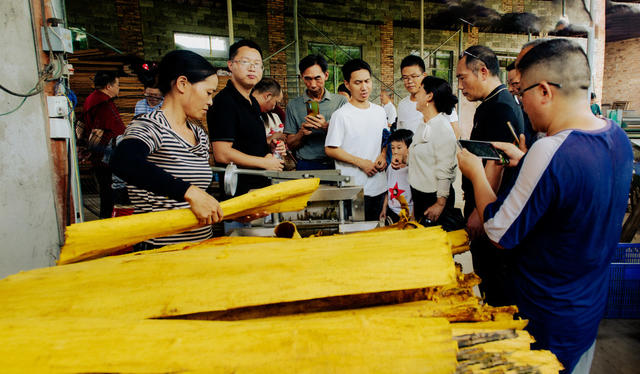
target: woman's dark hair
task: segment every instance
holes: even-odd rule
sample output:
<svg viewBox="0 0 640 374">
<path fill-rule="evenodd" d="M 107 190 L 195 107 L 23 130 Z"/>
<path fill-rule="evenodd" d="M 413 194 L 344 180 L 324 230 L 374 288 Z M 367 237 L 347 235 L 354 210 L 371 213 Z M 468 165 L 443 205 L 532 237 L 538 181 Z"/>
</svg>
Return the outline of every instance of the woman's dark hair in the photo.
<svg viewBox="0 0 640 374">
<path fill-rule="evenodd" d="M 169 92 L 174 81 L 181 76 L 185 76 L 190 83 L 196 83 L 205 80 L 210 76 L 216 74 L 216 69 L 203 57 L 193 52 L 186 50 L 175 50 L 166 54 L 159 63 L 158 70 L 158 82 L 157 86 L 164 96 Z"/>
<path fill-rule="evenodd" d="M 346 87 L 344 83 L 342 83 L 338 86 L 337 90 L 338 94 L 340 92 L 344 92 L 351 96 L 351 94 L 350 90 Z"/>
<path fill-rule="evenodd" d="M 458 98 L 454 95 L 448 82 L 443 79 L 431 76 L 427 76 L 422 81 L 421 85 L 425 92 L 433 94 L 433 101 L 437 111 L 450 115 L 453 109 L 458 102 Z"/>
<path fill-rule="evenodd" d="M 404 142 L 407 147 L 411 146 L 413 136 L 414 134 L 411 130 L 405 129 L 398 129 L 391 134 L 389 138 L 389 143 L 394 142 L 392 141 Z"/>
</svg>

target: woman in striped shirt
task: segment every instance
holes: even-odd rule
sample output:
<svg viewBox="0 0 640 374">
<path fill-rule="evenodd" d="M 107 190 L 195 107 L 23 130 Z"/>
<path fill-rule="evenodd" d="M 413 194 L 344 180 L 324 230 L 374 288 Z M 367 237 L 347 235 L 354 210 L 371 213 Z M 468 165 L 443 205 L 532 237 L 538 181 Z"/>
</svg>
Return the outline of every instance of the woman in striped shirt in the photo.
<svg viewBox="0 0 640 374">
<path fill-rule="evenodd" d="M 222 220 L 223 213 L 217 200 L 205 192 L 214 177 L 208 161 L 209 139 L 203 129 L 192 123 L 190 119 L 201 119 L 205 117 L 218 83 L 214 68 L 202 57 L 187 50 L 176 50 L 165 55 L 159 64 L 158 75 L 158 87 L 164 95 L 164 101 L 160 109 L 141 116 L 131 122 L 111 159 L 111 163 L 114 173 L 126 181 L 130 200 L 135 208 L 134 214 L 190 207 L 202 226 L 187 232 L 149 240 L 143 244 L 142 250 L 187 241 L 200 241 L 212 237 L 212 224 Z"/>
</svg>

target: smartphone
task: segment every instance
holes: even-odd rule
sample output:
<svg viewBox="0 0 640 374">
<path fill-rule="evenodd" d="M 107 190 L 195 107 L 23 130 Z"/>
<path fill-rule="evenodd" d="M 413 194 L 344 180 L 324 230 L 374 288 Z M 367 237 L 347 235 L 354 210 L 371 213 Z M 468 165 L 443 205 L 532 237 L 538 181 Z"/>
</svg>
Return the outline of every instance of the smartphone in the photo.
<svg viewBox="0 0 640 374">
<path fill-rule="evenodd" d="M 317 116 L 319 113 L 319 103 L 316 101 L 311 100 L 311 101 L 306 102 L 307 114 Z"/>
<path fill-rule="evenodd" d="M 499 161 L 503 163 L 508 163 L 509 159 L 507 155 L 502 151 L 494 147 L 490 142 L 467 140 L 459 140 L 459 144 L 470 152 L 479 157 L 483 159 L 494 160 Z"/>
</svg>

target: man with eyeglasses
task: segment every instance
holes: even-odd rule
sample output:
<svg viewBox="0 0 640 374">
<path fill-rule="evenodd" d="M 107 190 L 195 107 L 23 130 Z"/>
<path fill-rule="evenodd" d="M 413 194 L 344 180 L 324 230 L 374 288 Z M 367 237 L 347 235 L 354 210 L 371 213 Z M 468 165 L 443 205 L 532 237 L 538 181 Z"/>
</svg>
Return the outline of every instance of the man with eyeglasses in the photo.
<svg viewBox="0 0 640 374">
<path fill-rule="evenodd" d="M 421 57 L 414 55 L 409 55 L 404 58 L 401 63 L 401 76 L 405 88 L 410 95 L 402 99 L 398 105 L 397 114 L 397 129 L 408 129 L 415 133 L 416 129 L 423 121 L 423 114 L 416 109 L 416 95 L 420 90 L 422 79 L 427 76 L 425 64 Z M 460 137 L 457 113 L 455 107 L 450 115 L 442 113 L 449 121 L 453 129 L 456 138 Z"/>
<path fill-rule="evenodd" d="M 149 113 L 157 109 L 159 109 L 163 102 L 163 97 L 161 91 L 155 86 L 155 82 L 146 82 L 144 85 L 144 89 L 143 93 L 144 97 L 145 98 L 138 101 L 135 106 L 134 112 L 134 116 Z"/>
<path fill-rule="evenodd" d="M 297 162 L 296 170 L 314 170 L 335 169 L 334 161 L 326 155 L 324 147 L 327 131 L 332 114 L 346 103 L 347 99 L 341 95 L 328 92 L 325 87 L 325 82 L 328 78 L 328 65 L 323 56 L 311 54 L 302 59 L 299 64 L 300 73 L 306 89 L 303 95 L 289 101 L 286 110 L 284 133 L 288 135 L 286 139 L 288 147 L 296 152 Z M 313 111 L 314 104 L 318 111 L 316 115 Z"/>
<path fill-rule="evenodd" d="M 263 69 L 261 49 L 255 42 L 246 39 L 237 42 L 230 46 L 227 65 L 232 74 L 225 88 L 220 91 L 215 97 L 212 105 L 207 114 L 207 120 L 210 136 L 212 140 L 214 158 L 217 165 L 224 166 L 232 162 L 242 168 L 273 170 L 283 170 L 283 161 L 273 156 L 267 141 L 259 103 L 251 94 L 252 89 L 262 79 Z M 251 189 L 260 188 L 268 185 L 268 179 L 260 176 L 238 175 L 236 195 L 244 194 Z"/>
<path fill-rule="evenodd" d="M 538 138 L 538 134 L 532 128 L 531 123 L 523 109 L 518 95 L 520 86 L 520 75 L 516 67 L 515 61 L 506 67 L 507 73 L 507 83 L 508 89 L 514 98 L 514 99 L 522 111 L 523 119 L 524 131 L 526 142 L 527 148 L 530 148 L 533 143 Z"/>
<path fill-rule="evenodd" d="M 522 111 L 499 77 L 500 68 L 496 54 L 489 47 L 477 45 L 465 50 L 457 65 L 456 74 L 459 88 L 468 100 L 481 102 L 477 108 L 473 120 L 473 128 L 470 136 L 470 140 L 511 142 L 518 141 L 523 131 L 523 120 Z M 506 272 L 511 263 L 508 254 L 496 249 L 486 237 L 479 214 L 475 209 L 474 189 L 468 179 L 463 178 L 462 185 L 465 200 L 464 213 L 467 223 L 467 230 L 472 238 L 471 249 L 474 271 L 483 279 L 479 289 L 485 294 L 485 299 L 490 305 L 499 306 L 512 304 L 512 297 L 506 290 Z M 515 170 L 507 169 L 500 175 L 492 175 L 491 184 L 497 192 L 501 192 L 515 177 Z"/>
<path fill-rule="evenodd" d="M 554 39 L 543 42 L 522 55 L 517 65 L 521 75 L 519 95 L 536 131 L 546 132 L 547 136 L 537 141 L 526 153 L 511 144 L 494 143 L 509 155 L 511 165 L 518 173 L 517 179 L 504 191 L 496 195 L 489 184 L 482 162 L 467 151 L 461 151 L 458 157 L 460 169 L 472 182 L 476 198 L 476 206 L 490 240 L 515 258 L 507 282 L 521 316 L 529 321 L 526 328 L 536 340 L 531 349 L 548 349 L 556 355 L 565 368 L 563 372 L 576 374 L 589 373 L 599 324 L 606 306 L 608 289 L 608 267 L 620 237 L 622 222 L 626 210 L 632 171 L 633 154 L 629 140 L 623 130 L 612 121 L 598 118 L 591 113 L 587 91 L 590 83 L 591 73 L 586 54 L 577 43 L 564 39 Z M 489 161 L 486 169 L 501 169 L 501 165 Z"/>
</svg>

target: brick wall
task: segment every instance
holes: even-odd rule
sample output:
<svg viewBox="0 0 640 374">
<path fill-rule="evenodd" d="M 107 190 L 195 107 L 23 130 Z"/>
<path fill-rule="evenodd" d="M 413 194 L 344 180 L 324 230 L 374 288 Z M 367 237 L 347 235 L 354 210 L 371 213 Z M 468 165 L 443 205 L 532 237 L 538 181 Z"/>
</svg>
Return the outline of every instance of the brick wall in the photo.
<svg viewBox="0 0 640 374">
<path fill-rule="evenodd" d="M 142 58 L 144 57 L 143 37 L 139 0 L 115 0 L 116 8 L 118 28 L 120 39 L 120 45 L 123 50 Z"/>
<path fill-rule="evenodd" d="M 621 41 L 607 43 L 605 56 L 604 73 L 604 81 L 602 99 L 602 103 L 611 103 L 614 101 L 630 101 L 629 109 L 632 110 L 640 111 L 640 75 L 637 71 L 637 67 L 640 62 L 640 38 L 635 38 Z"/>
<path fill-rule="evenodd" d="M 381 50 L 381 79 L 384 84 L 393 87 L 394 75 L 394 41 L 393 20 L 387 20 L 384 24 L 380 26 Z"/>
<path fill-rule="evenodd" d="M 285 46 L 284 13 L 284 0 L 267 0 L 267 13 L 269 56 Z M 283 101 L 288 102 L 288 91 L 286 75 L 287 73 L 287 59 L 286 52 L 282 51 L 269 59 L 270 71 L 270 75 L 276 79 L 281 85 L 284 95 Z"/>
<path fill-rule="evenodd" d="M 122 48 L 119 34 L 115 1 L 76 0 L 71 1 L 65 1 L 68 25 L 86 29 L 90 33 L 97 36 L 101 39 L 117 48 Z M 89 37 L 88 42 L 90 48 L 102 48 L 100 43 Z"/>
<path fill-rule="evenodd" d="M 176 0 L 139 0 L 143 27 L 144 43 L 144 53 L 146 59 L 157 60 L 169 51 L 175 48 L 173 36 L 174 32 L 180 32 L 222 36 L 228 36 L 226 1 L 219 0 L 184 1 Z M 269 50 L 267 32 L 266 1 L 233 0 L 234 37 L 251 39 L 257 42 L 265 52 Z"/>
</svg>

